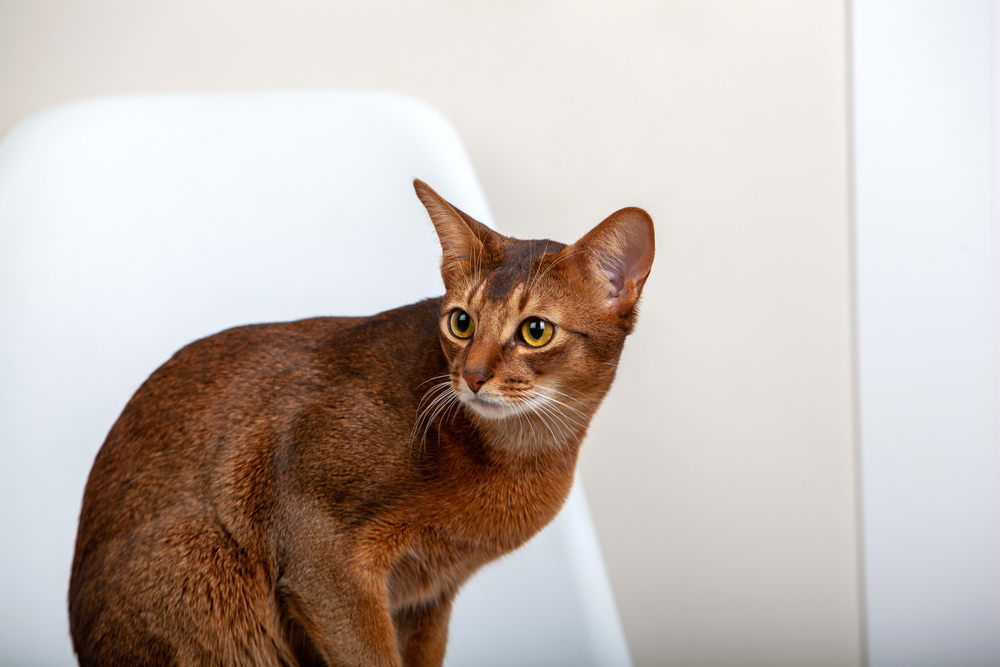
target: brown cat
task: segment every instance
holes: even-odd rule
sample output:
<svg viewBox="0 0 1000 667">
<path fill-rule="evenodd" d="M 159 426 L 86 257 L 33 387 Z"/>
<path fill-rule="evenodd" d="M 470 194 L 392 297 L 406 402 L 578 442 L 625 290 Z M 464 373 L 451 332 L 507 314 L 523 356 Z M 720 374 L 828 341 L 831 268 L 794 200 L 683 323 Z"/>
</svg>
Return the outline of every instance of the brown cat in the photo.
<svg viewBox="0 0 1000 667">
<path fill-rule="evenodd" d="M 453 207 L 422 182 L 414 182 L 442 243 L 445 295 L 370 317 L 326 318 L 234 328 L 188 345 L 152 374 L 127 404 L 96 458 L 85 490 L 69 594 L 72 639 L 81 665 L 408 665 L 440 665 L 444 657 L 450 609 L 458 588 L 482 565 L 520 546 L 553 519 L 569 493 L 580 442 L 610 384 L 655 253 L 652 220 L 638 207 L 618 210 L 571 247 L 552 241 L 522 241 L 499 235 Z"/>
</svg>

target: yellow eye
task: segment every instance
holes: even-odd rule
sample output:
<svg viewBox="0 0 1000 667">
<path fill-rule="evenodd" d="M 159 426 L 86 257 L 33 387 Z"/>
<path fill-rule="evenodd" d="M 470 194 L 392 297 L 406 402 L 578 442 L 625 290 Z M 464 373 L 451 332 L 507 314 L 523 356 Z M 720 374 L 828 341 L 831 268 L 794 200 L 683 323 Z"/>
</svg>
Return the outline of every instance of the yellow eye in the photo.
<svg viewBox="0 0 1000 667">
<path fill-rule="evenodd" d="M 525 342 L 534 347 L 539 347 L 544 345 L 550 341 L 554 332 L 554 325 L 540 318 L 532 317 L 523 322 L 521 328 L 521 335 Z"/>
<path fill-rule="evenodd" d="M 461 339 L 467 339 L 473 336 L 475 328 L 474 322 L 469 314 L 460 309 L 454 309 L 449 318 L 449 326 L 452 334 Z"/>
</svg>

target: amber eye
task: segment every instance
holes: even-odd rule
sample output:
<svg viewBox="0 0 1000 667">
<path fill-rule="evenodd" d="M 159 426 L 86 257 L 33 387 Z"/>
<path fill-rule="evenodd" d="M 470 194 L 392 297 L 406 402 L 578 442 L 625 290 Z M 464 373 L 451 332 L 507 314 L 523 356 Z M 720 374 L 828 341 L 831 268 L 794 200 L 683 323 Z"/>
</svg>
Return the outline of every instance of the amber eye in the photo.
<svg viewBox="0 0 1000 667">
<path fill-rule="evenodd" d="M 544 345 L 549 342 L 554 332 L 554 325 L 551 323 L 536 317 L 532 317 L 523 322 L 521 328 L 521 335 L 525 342 L 534 347 L 539 347 Z"/>
<path fill-rule="evenodd" d="M 449 318 L 449 326 L 452 334 L 459 338 L 464 339 L 472 337 L 475 329 L 475 325 L 470 315 L 461 309 L 454 309 Z"/>
</svg>

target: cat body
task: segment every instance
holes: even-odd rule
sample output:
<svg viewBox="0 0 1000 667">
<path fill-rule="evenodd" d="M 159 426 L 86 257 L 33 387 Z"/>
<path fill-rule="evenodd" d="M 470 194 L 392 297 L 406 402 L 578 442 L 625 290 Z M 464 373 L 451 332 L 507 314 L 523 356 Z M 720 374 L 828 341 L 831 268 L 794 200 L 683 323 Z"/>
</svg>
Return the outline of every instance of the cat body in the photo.
<svg viewBox="0 0 1000 667">
<path fill-rule="evenodd" d="M 132 397 L 95 460 L 84 496 L 70 588 L 71 633 L 81 665 L 441 665 L 451 605 L 459 588 L 480 566 L 520 546 L 554 518 L 570 491 L 578 449 L 591 417 L 610 385 L 652 257 L 652 224 L 640 209 L 625 209 L 576 245 L 508 239 L 477 223 L 418 181 L 415 185 L 441 237 L 446 295 L 368 317 L 326 318 L 234 328 L 188 345 L 156 371 Z"/>
</svg>

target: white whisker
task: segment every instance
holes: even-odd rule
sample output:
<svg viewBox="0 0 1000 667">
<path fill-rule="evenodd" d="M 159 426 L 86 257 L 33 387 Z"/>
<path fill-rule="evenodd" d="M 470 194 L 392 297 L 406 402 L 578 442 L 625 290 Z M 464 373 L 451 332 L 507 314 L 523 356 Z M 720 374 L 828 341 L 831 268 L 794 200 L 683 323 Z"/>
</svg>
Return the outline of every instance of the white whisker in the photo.
<svg viewBox="0 0 1000 667">
<path fill-rule="evenodd" d="M 571 416 L 560 411 L 555 410 L 564 417 L 578 426 L 585 427 L 587 423 L 587 415 L 549 396 L 542 395 L 544 401 L 558 405 L 571 411 L 582 417 L 585 421 L 581 423 Z"/>
<path fill-rule="evenodd" d="M 551 416 L 543 402 L 536 405 L 536 413 L 549 431 L 552 436 L 554 442 L 558 442 L 560 439 L 552 429 L 553 422 L 551 422 L 544 417 Z M 565 437 L 562 433 L 562 429 L 559 429 L 563 440 Z"/>
<path fill-rule="evenodd" d="M 539 392 L 567 409 L 572 411 L 581 417 L 585 423 L 589 423 L 595 415 L 612 433 L 613 430 L 603 417 L 593 409 L 590 403 L 586 401 L 572 397 L 565 393 L 549 387 L 543 387 L 532 384 L 533 387 Z M 576 402 L 589 411 L 583 412 L 548 395 L 546 392 L 550 392 Z M 570 388 L 566 388 L 572 391 L 577 391 Z"/>
<path fill-rule="evenodd" d="M 572 251 L 566 253 L 566 254 L 556 258 L 534 282 L 531 286 L 532 289 L 551 269 L 562 261 L 576 254 L 576 250 L 570 250 Z"/>
<path fill-rule="evenodd" d="M 452 376 L 449 374 L 444 374 L 435 376 L 426 380 L 418 385 L 417 386 L 418 388 L 428 383 L 438 379 L 445 378 L 449 378 Z"/>
<path fill-rule="evenodd" d="M 539 409 L 556 421 L 559 425 L 561 432 L 568 432 L 571 437 L 575 431 L 564 419 L 565 415 L 561 415 L 558 411 L 548 405 L 544 401 L 539 404 Z M 582 428 L 585 426 L 574 422 L 575 423 Z"/>
<path fill-rule="evenodd" d="M 427 433 L 430 427 L 443 409 L 446 406 L 454 395 L 446 392 L 436 398 L 429 404 L 428 409 L 433 409 L 429 417 L 425 422 L 422 434 L 420 452 L 423 452 L 423 447 L 426 442 Z"/>
<path fill-rule="evenodd" d="M 529 285 L 528 290 L 529 292 L 533 289 L 537 282 L 538 276 L 541 270 L 541 267 L 543 263 L 544 257 L 547 251 L 548 241 L 546 241 L 537 266 L 535 272 L 535 274 L 528 283 Z"/>
<path fill-rule="evenodd" d="M 423 433 L 418 454 L 422 453 L 427 431 L 438 415 L 442 406 L 447 406 L 453 401 L 457 401 L 450 380 L 451 375 L 440 375 L 427 381 L 430 381 L 444 377 L 449 378 L 449 380 L 438 383 L 428 389 L 421 398 L 417 407 L 417 417 L 412 427 L 409 442 L 409 454 L 412 455 L 412 446 L 417 435 L 423 425 Z"/>
</svg>

